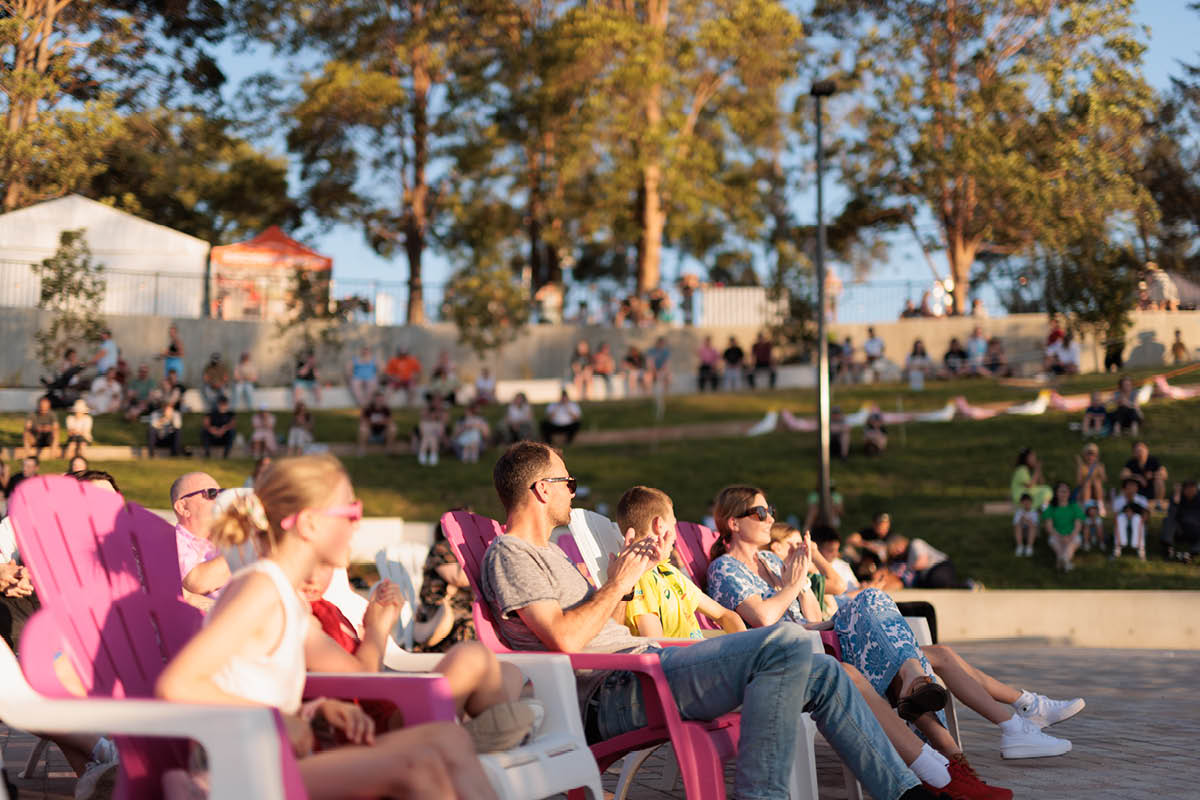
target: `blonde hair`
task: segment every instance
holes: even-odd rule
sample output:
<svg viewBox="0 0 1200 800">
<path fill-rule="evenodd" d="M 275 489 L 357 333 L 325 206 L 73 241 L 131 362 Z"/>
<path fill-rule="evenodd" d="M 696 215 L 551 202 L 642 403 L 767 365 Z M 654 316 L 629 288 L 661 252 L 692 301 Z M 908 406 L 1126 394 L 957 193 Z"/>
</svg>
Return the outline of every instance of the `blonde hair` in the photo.
<svg viewBox="0 0 1200 800">
<path fill-rule="evenodd" d="M 639 485 L 631 488 L 624 493 L 618 503 L 616 517 L 622 535 L 631 528 L 635 531 L 635 536 L 640 539 L 650 533 L 653 520 L 657 517 L 666 517 L 673 509 L 673 504 L 669 496 L 659 489 Z"/>
<path fill-rule="evenodd" d="M 785 522 L 776 522 L 771 526 L 770 535 L 771 542 L 765 545 L 763 549 L 769 549 L 770 545 L 777 542 L 781 542 L 793 533 L 803 534 L 798 528 Z"/>
<path fill-rule="evenodd" d="M 237 547 L 252 538 L 260 555 L 269 555 L 285 535 L 281 525 L 282 520 L 305 509 L 327 505 L 342 480 L 349 478 L 341 462 L 330 454 L 290 457 L 273 462 L 256 481 L 253 493 L 237 500 L 213 522 L 210 539 L 216 547 Z"/>
</svg>

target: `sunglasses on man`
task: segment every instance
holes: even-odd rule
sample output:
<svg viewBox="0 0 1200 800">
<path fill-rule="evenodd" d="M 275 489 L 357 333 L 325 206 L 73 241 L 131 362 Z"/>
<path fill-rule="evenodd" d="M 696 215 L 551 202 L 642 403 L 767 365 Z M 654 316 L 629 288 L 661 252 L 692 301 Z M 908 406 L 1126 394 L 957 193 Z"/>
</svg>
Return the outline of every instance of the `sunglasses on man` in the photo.
<svg viewBox="0 0 1200 800">
<path fill-rule="evenodd" d="M 195 495 L 202 495 L 210 501 L 215 500 L 222 490 L 219 488 L 207 488 L 190 492 L 183 495 L 177 499 L 182 500 Z"/>
<path fill-rule="evenodd" d="M 576 493 L 577 481 L 574 477 L 568 476 L 563 477 L 543 478 L 531 484 L 530 489 L 534 489 L 539 482 L 556 483 L 566 483 L 568 490 L 573 496 Z"/>
<path fill-rule="evenodd" d="M 745 513 L 739 515 L 739 518 L 744 518 L 754 516 L 760 521 L 765 521 L 769 516 L 775 518 L 776 510 L 774 506 L 759 506 L 750 507 Z"/>
</svg>

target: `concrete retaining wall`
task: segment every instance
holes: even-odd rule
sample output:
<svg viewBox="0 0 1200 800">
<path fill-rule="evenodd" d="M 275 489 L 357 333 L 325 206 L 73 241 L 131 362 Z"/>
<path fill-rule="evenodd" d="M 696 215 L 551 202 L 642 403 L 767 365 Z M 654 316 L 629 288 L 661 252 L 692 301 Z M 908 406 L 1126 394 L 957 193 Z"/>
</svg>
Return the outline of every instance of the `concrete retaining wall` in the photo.
<svg viewBox="0 0 1200 800">
<path fill-rule="evenodd" d="M 283 335 L 274 323 L 203 320 L 129 315 L 108 318 L 124 358 L 134 367 L 141 362 L 150 362 L 156 376 L 162 369 L 152 358 L 166 346 L 166 329 L 174 320 L 186 347 L 184 383 L 195 385 L 211 351 L 221 352 L 227 360 L 235 360 L 242 351 L 251 352 L 259 368 L 262 385 L 289 385 L 300 338 L 295 331 Z M 690 379 L 696 368 L 695 352 L 707 334 L 720 350 L 733 335 L 747 351 L 758 330 L 750 327 L 616 329 L 597 326 L 531 325 L 518 340 L 485 360 L 497 379 L 560 378 L 567 374 L 571 351 L 578 339 L 587 339 L 594 347 L 607 341 L 619 361 L 631 343 L 643 348 L 650 346 L 657 335 L 665 335 L 673 352 L 673 369 L 677 375 Z M 978 321 L 972 318 L 914 319 L 872 325 L 885 342 L 887 358 L 902 364 L 915 338 L 922 338 L 931 357 L 939 361 L 952 337 L 967 339 L 976 323 L 989 335 L 1003 338 L 1011 359 L 1040 364 L 1047 323 L 1044 314 L 1028 314 Z M 446 323 L 418 327 L 363 325 L 342 327 L 339 347 L 326 347 L 318 353 L 325 382 L 342 383 L 345 364 L 360 345 L 370 345 L 379 357 L 389 354 L 398 346 L 408 347 L 429 368 L 443 349 L 460 365 L 461 376 L 470 381 L 484 364 L 468 349 L 458 345 L 456 328 Z M 1200 312 L 1138 312 L 1127 340 L 1126 359 L 1130 366 L 1163 364 L 1168 358 L 1174 330 L 1179 327 L 1194 356 L 1200 343 Z M 33 334 L 45 320 L 37 309 L 0 308 L 0 336 L 7 346 L 0 350 L 0 386 L 37 386 L 37 378 L 43 372 L 34 355 Z M 836 324 L 831 328 L 839 338 L 848 334 L 858 348 L 866 339 L 867 324 Z M 1093 341 L 1082 344 L 1084 370 L 1099 369 L 1104 356 Z"/>
<path fill-rule="evenodd" d="M 1200 591 L 989 590 L 980 592 L 949 590 L 924 591 L 906 590 L 892 595 L 898 601 L 922 600 L 932 603 L 936 609 L 940 640 L 952 642 L 1023 638 L 1043 638 L 1079 647 L 1096 647 L 1142 649 L 1200 649 Z"/>
</svg>

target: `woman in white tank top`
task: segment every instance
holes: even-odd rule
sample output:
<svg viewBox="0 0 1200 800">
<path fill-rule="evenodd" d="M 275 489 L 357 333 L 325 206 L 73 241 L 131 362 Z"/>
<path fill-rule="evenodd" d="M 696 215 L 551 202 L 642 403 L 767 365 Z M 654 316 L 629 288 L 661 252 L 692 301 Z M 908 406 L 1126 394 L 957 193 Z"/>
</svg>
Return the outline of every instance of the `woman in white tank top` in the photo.
<svg viewBox="0 0 1200 800">
<path fill-rule="evenodd" d="M 201 629 L 165 668 L 155 689 L 161 698 L 187 702 L 273 706 L 282 712 L 309 797 L 334 798 L 365 795 L 468 800 L 495 798 L 465 730 L 451 723 L 426 724 L 376 736 L 370 719 L 355 704 L 323 699 L 301 706 L 307 658 L 311 657 L 311 643 L 323 635 L 296 592 L 318 564 L 342 565 L 362 510 L 340 462 L 329 456 L 305 456 L 278 461 L 268 470 L 249 497 L 240 500 L 214 523 L 212 539 L 217 545 L 238 544 L 253 536 L 266 557 L 240 570 L 226 587 Z M 313 754 L 309 719 L 316 713 L 356 745 Z"/>
</svg>

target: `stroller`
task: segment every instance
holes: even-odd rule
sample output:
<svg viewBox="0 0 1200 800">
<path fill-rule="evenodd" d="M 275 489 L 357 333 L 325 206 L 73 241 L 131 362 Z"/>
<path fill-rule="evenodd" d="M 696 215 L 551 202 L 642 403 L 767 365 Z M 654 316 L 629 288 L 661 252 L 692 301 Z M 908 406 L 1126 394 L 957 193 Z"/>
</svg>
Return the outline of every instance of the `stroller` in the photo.
<svg viewBox="0 0 1200 800">
<path fill-rule="evenodd" d="M 74 383 L 79 375 L 84 369 L 84 365 L 75 365 L 68 368 L 50 380 L 43 377 L 40 381 L 46 390 L 46 396 L 50 399 L 51 407 L 55 409 L 62 409 L 71 407 L 75 401 L 80 398 L 82 394 L 80 390 Z"/>
</svg>

